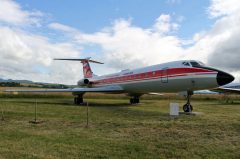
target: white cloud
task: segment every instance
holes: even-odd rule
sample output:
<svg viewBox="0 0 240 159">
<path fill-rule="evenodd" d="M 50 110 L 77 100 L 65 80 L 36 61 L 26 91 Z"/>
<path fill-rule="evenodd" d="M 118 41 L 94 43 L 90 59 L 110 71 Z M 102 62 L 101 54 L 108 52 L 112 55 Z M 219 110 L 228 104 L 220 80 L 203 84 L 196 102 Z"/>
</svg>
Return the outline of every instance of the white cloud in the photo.
<svg viewBox="0 0 240 159">
<path fill-rule="evenodd" d="M 208 10 L 210 15 L 210 16 L 215 17 L 223 16 L 227 15 L 238 14 L 240 13 L 240 9 L 239 0 L 211 0 L 211 4 Z"/>
<path fill-rule="evenodd" d="M 175 23 L 171 23 L 171 19 L 170 15 L 164 14 L 161 15 L 157 18 L 155 23 L 154 25 L 154 29 L 158 32 L 162 34 L 167 33 L 169 33 L 169 31 L 174 31 L 178 30 L 179 26 L 179 24 Z"/>
<path fill-rule="evenodd" d="M 67 32 L 78 32 L 78 30 L 69 26 L 58 23 L 50 23 L 48 26 L 49 28 L 60 31 Z"/>
<path fill-rule="evenodd" d="M 54 44 L 49 42 L 47 38 L 36 35 L 32 35 L 5 27 L 6 28 L 0 28 L 0 35 L 1 33 L 0 42 L 0 53 L 1 69 L 1 73 L 6 77 L 16 79 L 27 79 L 31 78 L 31 80 L 49 82 L 49 81 L 54 82 L 74 83 L 80 76 L 79 69 L 81 68 L 80 64 L 76 63 L 71 63 L 67 64 L 63 62 L 62 63 L 55 61 L 54 63 L 52 59 L 58 57 L 79 57 L 79 52 L 71 44 L 67 43 L 60 43 Z M 41 68 L 47 68 L 49 71 L 49 73 L 41 73 L 35 70 L 36 67 Z M 69 78 L 64 78 L 67 76 Z"/>
<path fill-rule="evenodd" d="M 9 0 L 0 0 L 0 59 L 0 63 L 1 77 L 7 78 L 18 79 L 27 79 L 36 81 L 47 82 L 53 82 L 73 84 L 81 77 L 81 65 L 78 63 L 70 63 L 66 65 L 64 62 L 53 62 L 52 59 L 58 57 L 79 57 L 80 55 L 79 50 L 72 44 L 68 42 L 60 43 L 52 43 L 48 37 L 37 35 L 39 34 L 26 31 L 23 26 L 29 25 L 31 28 L 37 29 L 34 27 L 41 25 L 41 18 L 44 13 L 37 11 L 27 11 L 22 9 L 20 5 L 13 1 Z M 25 27 L 28 29 L 30 27 Z"/>
<path fill-rule="evenodd" d="M 116 20 L 114 24 L 110 27 L 105 28 L 101 31 L 92 34 L 88 34 L 78 33 L 75 37 L 80 44 L 89 43 L 100 45 L 102 47 L 106 61 L 110 66 L 115 68 L 119 70 L 125 67 L 134 68 L 151 64 L 155 64 L 172 60 L 176 60 L 184 57 L 183 50 L 181 46 L 182 41 L 175 36 L 169 35 L 168 34 L 176 30 L 176 27 L 174 21 L 172 24 L 170 15 L 162 14 L 156 21 L 151 28 L 144 29 L 140 27 L 134 26 L 132 25 L 130 20 L 123 20 L 125 19 Z"/>
<path fill-rule="evenodd" d="M 181 3 L 181 0 L 167 0 L 166 3 L 171 4 L 177 4 Z"/>
<path fill-rule="evenodd" d="M 39 17 L 43 17 L 43 13 L 39 11 L 34 11 L 30 12 L 28 11 L 22 10 L 21 6 L 17 3 L 11 0 L 0 0 L 0 22 L 3 22 L 8 23 L 14 25 L 30 25 L 28 24 L 40 25 L 40 21 Z"/>
<path fill-rule="evenodd" d="M 240 75 L 239 73 L 240 69 L 240 65 L 239 61 L 240 57 L 240 46 L 238 42 L 240 41 L 240 27 L 239 29 L 240 23 L 240 5 L 238 5 L 238 1 L 232 0 L 225 1 L 217 0 L 212 0 L 208 10 L 210 16 L 216 18 L 215 22 L 210 30 L 200 32 L 195 34 L 194 37 L 195 44 L 191 47 L 186 50 L 189 57 L 196 57 L 206 62 L 210 65 L 227 71 L 231 71 L 236 77 L 236 81 L 240 81 Z"/>
</svg>

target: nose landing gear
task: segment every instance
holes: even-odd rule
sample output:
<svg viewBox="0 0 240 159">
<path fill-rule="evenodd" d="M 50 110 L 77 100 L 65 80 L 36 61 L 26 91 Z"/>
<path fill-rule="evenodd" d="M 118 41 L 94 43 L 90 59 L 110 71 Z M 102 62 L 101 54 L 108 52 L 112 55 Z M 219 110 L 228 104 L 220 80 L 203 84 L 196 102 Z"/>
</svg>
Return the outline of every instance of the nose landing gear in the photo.
<svg viewBox="0 0 240 159">
<path fill-rule="evenodd" d="M 187 94 L 186 98 L 187 96 L 187 103 L 183 105 L 183 111 L 186 112 L 192 112 L 193 110 L 193 108 L 190 102 L 191 95 L 193 95 L 193 92 L 191 91 L 192 92 L 188 91 Z"/>
</svg>

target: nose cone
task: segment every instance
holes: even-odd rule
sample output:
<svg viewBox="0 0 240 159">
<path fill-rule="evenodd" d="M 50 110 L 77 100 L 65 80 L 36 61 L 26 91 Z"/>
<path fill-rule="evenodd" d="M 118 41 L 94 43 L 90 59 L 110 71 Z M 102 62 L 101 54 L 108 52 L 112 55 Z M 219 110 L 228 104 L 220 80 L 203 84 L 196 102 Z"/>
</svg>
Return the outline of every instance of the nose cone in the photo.
<svg viewBox="0 0 240 159">
<path fill-rule="evenodd" d="M 225 85 L 232 82 L 234 79 L 235 78 L 231 75 L 227 73 L 220 71 L 218 71 L 217 78 L 217 82 L 219 86 Z"/>
</svg>

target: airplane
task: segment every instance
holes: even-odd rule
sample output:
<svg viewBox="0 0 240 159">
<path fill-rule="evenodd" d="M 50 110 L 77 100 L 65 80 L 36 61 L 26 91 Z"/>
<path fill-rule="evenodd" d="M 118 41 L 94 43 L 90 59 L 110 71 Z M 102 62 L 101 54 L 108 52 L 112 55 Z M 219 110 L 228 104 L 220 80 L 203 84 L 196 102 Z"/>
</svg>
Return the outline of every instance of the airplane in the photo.
<svg viewBox="0 0 240 159">
<path fill-rule="evenodd" d="M 230 83 L 219 87 L 208 90 L 204 90 L 194 91 L 194 94 L 240 94 L 240 83 Z"/>
<path fill-rule="evenodd" d="M 231 84 L 226 84 L 226 85 L 215 88 L 210 91 L 221 93 L 230 94 L 240 94 L 240 83 L 229 83 Z"/>
<path fill-rule="evenodd" d="M 220 94 L 221 93 L 209 90 L 197 90 L 199 91 L 194 91 L 194 95 L 195 94 L 205 95 L 204 94 L 209 95 L 212 94 L 210 95 L 214 94 L 212 95 L 216 94 Z"/>
<path fill-rule="evenodd" d="M 57 89 L 35 90 L 6 90 L 6 92 L 71 92 L 74 96 L 74 103 L 78 105 L 83 103 L 83 95 L 88 92 L 120 93 L 124 93 L 131 97 L 129 102 L 132 104 L 136 104 L 140 102 L 139 98 L 144 94 L 153 93 L 168 93 L 181 92 L 186 95 L 187 99 L 187 103 L 183 105 L 183 112 L 192 112 L 193 108 L 190 102 L 190 99 L 193 94 L 193 91 L 198 90 L 210 89 L 218 87 L 229 83 L 233 81 L 234 77 L 230 74 L 220 70 L 213 68 L 207 66 L 201 62 L 193 60 L 186 60 L 176 61 L 160 64 L 145 67 L 131 70 L 130 69 L 122 70 L 121 72 L 100 76 L 93 74 L 92 70 L 89 63 L 103 64 L 102 62 L 94 61 L 89 58 L 77 59 L 68 59 L 64 58 L 60 59 L 54 59 L 54 60 L 77 61 L 82 63 L 83 67 L 83 72 L 84 78 L 77 82 L 78 87 L 70 89 Z"/>
</svg>

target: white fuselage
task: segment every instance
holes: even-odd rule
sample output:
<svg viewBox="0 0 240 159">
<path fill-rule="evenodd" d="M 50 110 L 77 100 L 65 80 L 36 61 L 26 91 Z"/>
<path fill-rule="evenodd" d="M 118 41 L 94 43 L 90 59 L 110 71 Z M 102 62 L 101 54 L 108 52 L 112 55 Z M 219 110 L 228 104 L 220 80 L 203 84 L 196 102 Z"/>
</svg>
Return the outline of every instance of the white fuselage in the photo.
<svg viewBox="0 0 240 159">
<path fill-rule="evenodd" d="M 160 92 L 171 92 L 190 91 L 206 89 L 214 88 L 219 86 L 216 79 L 217 77 L 218 71 L 209 69 L 193 67 L 190 63 L 190 61 L 188 65 L 183 65 L 184 61 L 177 61 L 163 64 L 155 65 L 133 70 L 125 70 L 118 73 L 101 76 L 97 76 L 89 79 L 92 83 L 91 87 L 99 87 L 106 86 L 117 85 L 123 88 L 125 92 L 130 93 L 137 93 Z"/>
</svg>

